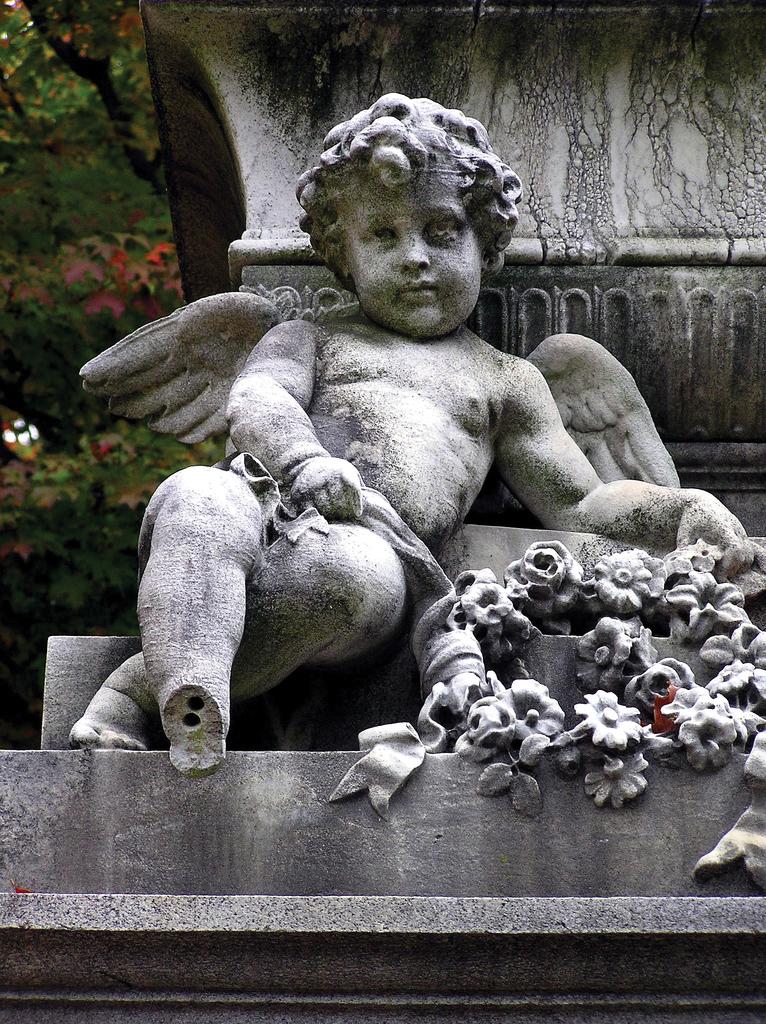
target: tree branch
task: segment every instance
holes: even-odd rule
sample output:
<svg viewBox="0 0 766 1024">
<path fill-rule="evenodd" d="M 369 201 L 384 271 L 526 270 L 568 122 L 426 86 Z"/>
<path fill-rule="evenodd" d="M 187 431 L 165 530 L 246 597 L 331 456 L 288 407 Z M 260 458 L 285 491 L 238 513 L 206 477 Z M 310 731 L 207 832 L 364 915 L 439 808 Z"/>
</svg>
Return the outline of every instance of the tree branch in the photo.
<svg viewBox="0 0 766 1024">
<path fill-rule="evenodd" d="M 111 57 L 95 58 L 81 54 L 74 45 L 55 34 L 44 6 L 39 0 L 26 0 L 25 4 L 34 25 L 62 62 L 79 77 L 93 85 L 97 91 L 125 155 L 137 177 L 150 183 L 155 194 L 163 194 L 164 188 L 160 173 L 161 159 L 159 151 L 151 158 L 135 145 L 131 118 L 116 91 L 110 72 Z"/>
<path fill-rule="evenodd" d="M 0 91 L 7 100 L 8 105 L 15 115 L 21 119 L 26 119 L 26 114 L 15 92 L 10 85 L 8 81 L 8 74 L 4 69 L 0 69 Z"/>
</svg>

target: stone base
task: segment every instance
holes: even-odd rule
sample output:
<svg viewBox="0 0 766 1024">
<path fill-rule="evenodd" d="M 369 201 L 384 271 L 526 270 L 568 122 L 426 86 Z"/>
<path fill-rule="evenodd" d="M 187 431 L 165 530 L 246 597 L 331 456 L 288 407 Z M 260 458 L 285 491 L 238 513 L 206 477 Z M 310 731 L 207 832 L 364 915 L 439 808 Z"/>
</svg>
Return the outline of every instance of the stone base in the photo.
<svg viewBox="0 0 766 1024">
<path fill-rule="evenodd" d="M 351 752 L 230 752 L 223 767 L 211 777 L 185 780 L 172 768 L 166 752 L 84 751 L 0 752 L 0 877 L 39 893 L 113 893 L 444 896 L 618 896 L 746 895 L 758 892 L 740 867 L 702 886 L 692 879 L 695 862 L 711 850 L 750 802 L 742 777 L 743 754 L 714 775 L 649 766 L 647 791 L 621 810 L 597 807 L 584 791 L 582 778 L 562 779 L 545 760 L 536 772 L 545 803 L 540 816 L 532 820 L 514 812 L 509 797 L 487 798 L 475 793 L 481 768 L 451 754 L 427 755 L 424 765 L 392 800 L 390 821 L 380 820 L 364 795 L 329 804 L 329 795 L 360 754 Z"/>
<path fill-rule="evenodd" d="M 366 897 L 251 897 L 4 895 L 0 897 L 0 1023 L 5 1024 L 110 1024 L 119 1021 L 165 1024 L 272 1022 L 282 1024 L 439 1021 L 586 1024 L 646 1022 L 760 1024 L 766 1017 L 766 899 L 486 899 Z"/>
</svg>

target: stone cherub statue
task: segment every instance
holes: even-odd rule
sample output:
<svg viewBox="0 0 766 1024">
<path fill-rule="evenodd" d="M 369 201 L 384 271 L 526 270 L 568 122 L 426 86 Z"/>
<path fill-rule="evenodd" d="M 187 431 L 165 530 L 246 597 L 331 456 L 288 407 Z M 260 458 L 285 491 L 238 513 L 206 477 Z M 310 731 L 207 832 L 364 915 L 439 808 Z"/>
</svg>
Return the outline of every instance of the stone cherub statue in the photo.
<svg viewBox="0 0 766 1024">
<path fill-rule="evenodd" d="M 143 649 L 108 678 L 70 734 L 73 746 L 144 748 L 151 719 L 161 718 L 175 766 L 189 775 L 212 771 L 223 759 L 231 704 L 273 688 L 301 666 L 340 666 L 367 660 L 408 630 L 425 690 L 438 680 L 459 691 L 484 679 L 482 656 L 472 635 L 443 627 L 454 593 L 439 565 L 440 554 L 469 511 L 493 463 L 512 492 L 548 528 L 592 532 L 659 551 L 704 539 L 720 548 L 719 574 L 733 574 L 752 562 L 752 549 L 739 522 L 710 494 L 679 488 L 674 469 L 630 375 L 596 342 L 566 334 L 546 340 L 530 361 L 498 352 L 466 328 L 484 276 L 497 270 L 517 220 L 520 180 L 494 153 L 481 123 L 427 100 L 391 94 L 330 131 L 319 164 L 301 177 L 297 191 L 313 246 L 342 282 L 358 296 L 360 312 L 316 322 L 278 322 L 272 305 L 254 294 L 232 293 L 200 300 L 124 339 L 83 368 L 86 388 L 111 397 L 113 410 L 132 416 L 152 415 L 154 427 L 194 441 L 228 426 L 231 454 L 214 468 L 187 468 L 164 482 L 149 503 L 140 538 L 139 617 Z"/>
</svg>

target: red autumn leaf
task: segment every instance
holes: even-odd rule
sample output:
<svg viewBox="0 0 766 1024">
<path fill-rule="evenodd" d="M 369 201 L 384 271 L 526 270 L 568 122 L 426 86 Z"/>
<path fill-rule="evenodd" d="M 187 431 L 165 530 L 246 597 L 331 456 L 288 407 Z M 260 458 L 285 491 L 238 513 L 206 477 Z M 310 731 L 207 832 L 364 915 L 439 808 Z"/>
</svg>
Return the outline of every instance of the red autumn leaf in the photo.
<svg viewBox="0 0 766 1024">
<path fill-rule="evenodd" d="M 31 894 L 32 890 L 18 885 L 12 878 L 11 880 L 11 885 L 12 891 L 18 894 Z"/>
<path fill-rule="evenodd" d="M 19 301 L 23 301 L 34 300 L 39 302 L 43 305 L 50 305 L 51 301 L 51 296 L 45 288 L 33 285 L 21 284 L 16 291 L 15 298 Z"/>
<path fill-rule="evenodd" d="M 662 709 L 667 705 L 673 701 L 677 692 L 677 687 L 669 683 L 666 696 L 656 695 L 654 699 L 654 710 L 652 727 L 652 731 L 657 734 L 665 734 L 673 731 L 675 727 L 674 721 L 664 715 Z"/>
<path fill-rule="evenodd" d="M 112 442 L 105 440 L 100 440 L 100 441 L 90 443 L 91 451 L 97 461 L 102 461 L 111 451 L 114 446 Z"/>
<path fill-rule="evenodd" d="M 109 259 L 109 263 L 114 266 L 123 267 L 127 264 L 129 258 L 127 252 L 122 249 L 115 249 Z"/>
<path fill-rule="evenodd" d="M 162 265 L 164 255 L 171 253 L 174 247 L 172 243 L 164 242 L 159 242 L 146 254 L 145 258 L 147 262 L 157 265 Z"/>
<path fill-rule="evenodd" d="M 84 302 L 83 309 L 86 315 L 93 316 L 105 309 L 109 309 L 117 320 L 123 313 L 125 309 L 125 304 L 118 294 L 104 290 L 101 290 L 94 293 Z"/>
<path fill-rule="evenodd" d="M 99 282 L 103 280 L 104 275 L 103 268 L 94 262 L 87 260 L 76 260 L 65 269 L 64 278 L 66 284 L 71 284 L 83 280 L 88 274 Z"/>
<path fill-rule="evenodd" d="M 0 560 L 5 558 L 11 554 L 15 554 L 25 561 L 27 561 L 33 551 L 32 546 L 24 542 L 17 541 L 13 542 L 8 542 L 0 546 Z"/>
<path fill-rule="evenodd" d="M 124 272 L 124 280 L 130 283 L 132 291 L 143 285 L 149 285 L 153 271 L 151 267 L 147 266 L 142 262 L 132 262 L 126 265 Z"/>
</svg>

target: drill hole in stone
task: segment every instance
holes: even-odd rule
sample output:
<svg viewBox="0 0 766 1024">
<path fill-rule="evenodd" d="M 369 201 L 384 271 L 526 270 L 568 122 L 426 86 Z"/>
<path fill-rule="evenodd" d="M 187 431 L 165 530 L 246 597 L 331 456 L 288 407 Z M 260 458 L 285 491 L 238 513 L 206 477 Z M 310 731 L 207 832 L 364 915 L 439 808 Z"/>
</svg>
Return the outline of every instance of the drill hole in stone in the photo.
<svg viewBox="0 0 766 1024">
<path fill-rule="evenodd" d="M 188 699 L 187 704 L 188 708 L 192 711 L 197 711 L 201 710 L 204 706 L 204 701 L 201 697 L 197 696 L 193 696 Z"/>
<path fill-rule="evenodd" d="M 187 713 L 183 718 L 183 723 L 188 727 L 194 727 L 200 724 L 200 718 L 197 714 L 191 713 Z"/>
</svg>

